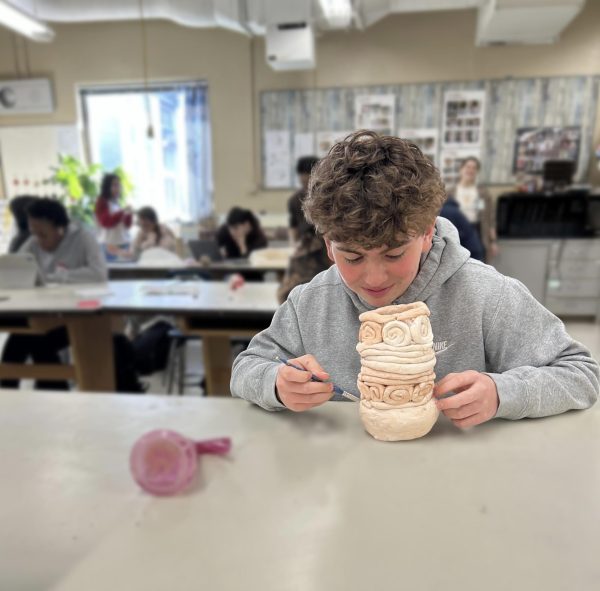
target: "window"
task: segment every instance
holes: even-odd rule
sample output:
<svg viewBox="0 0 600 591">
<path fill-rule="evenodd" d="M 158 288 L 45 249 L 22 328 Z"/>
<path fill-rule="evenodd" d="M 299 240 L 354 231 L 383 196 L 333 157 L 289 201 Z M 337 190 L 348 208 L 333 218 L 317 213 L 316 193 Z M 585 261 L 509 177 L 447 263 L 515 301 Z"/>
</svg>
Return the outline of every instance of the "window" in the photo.
<svg viewBox="0 0 600 591">
<path fill-rule="evenodd" d="M 161 219 L 192 222 L 213 213 L 213 200 L 211 138 L 207 86 L 202 83 L 184 83 L 180 84 L 143 87 L 93 88 L 81 90 L 83 112 L 92 163 L 98 161 L 108 172 L 121 165 L 133 180 L 134 188 L 130 203 L 136 208 L 149 204 L 156 209 Z M 150 125 L 153 133 L 149 133 Z"/>
</svg>

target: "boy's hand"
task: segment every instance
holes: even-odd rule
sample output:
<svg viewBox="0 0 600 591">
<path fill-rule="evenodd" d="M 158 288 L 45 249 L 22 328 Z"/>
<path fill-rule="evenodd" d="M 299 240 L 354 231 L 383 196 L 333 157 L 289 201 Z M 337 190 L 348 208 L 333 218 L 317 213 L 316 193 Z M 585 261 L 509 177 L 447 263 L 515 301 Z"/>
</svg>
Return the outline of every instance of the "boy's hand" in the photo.
<svg viewBox="0 0 600 591">
<path fill-rule="evenodd" d="M 454 423 L 457 427 L 466 428 L 488 421 L 495 416 L 499 405 L 499 400 L 495 382 L 488 375 L 474 371 L 466 371 L 459 373 L 450 373 L 436 384 L 434 390 L 434 395 L 437 399 L 451 392 L 456 392 L 453 396 L 435 401 L 438 409 Z"/>
<path fill-rule="evenodd" d="M 333 384 L 310 381 L 311 373 L 322 379 L 328 379 L 329 375 L 322 368 L 312 355 L 305 355 L 288 361 L 303 368 L 307 371 L 303 371 L 284 365 L 279 368 L 276 380 L 276 390 L 279 400 L 289 409 L 296 412 L 303 412 L 326 402 L 333 396 Z"/>
</svg>

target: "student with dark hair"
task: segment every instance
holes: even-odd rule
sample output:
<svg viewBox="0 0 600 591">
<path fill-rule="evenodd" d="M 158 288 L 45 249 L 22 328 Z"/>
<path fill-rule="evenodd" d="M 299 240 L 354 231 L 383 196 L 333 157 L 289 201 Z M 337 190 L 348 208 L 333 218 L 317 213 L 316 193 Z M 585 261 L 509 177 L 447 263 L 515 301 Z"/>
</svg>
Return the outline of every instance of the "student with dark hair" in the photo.
<svg viewBox="0 0 600 591">
<path fill-rule="evenodd" d="M 60 202 L 46 198 L 32 201 L 27 211 L 30 232 L 31 236 L 21 248 L 20 252 L 29 252 L 35 256 L 41 275 L 45 281 L 56 283 L 86 283 L 105 282 L 107 278 L 106 263 L 96 240 L 91 232 L 70 222 L 65 208 Z"/>
<path fill-rule="evenodd" d="M 267 239 L 261 227 L 258 219 L 252 211 L 239 207 L 233 207 L 228 213 L 225 224 L 222 225 L 217 232 L 216 239 L 224 258 L 243 258 L 248 257 L 253 250 L 267 247 Z"/>
<path fill-rule="evenodd" d="M 28 219 L 31 236 L 18 252 L 33 253 L 44 281 L 56 283 L 84 283 L 105 282 L 107 278 L 107 268 L 99 246 L 91 232 L 70 223 L 66 210 L 60 202 L 45 197 L 33 201 L 27 210 Z M 61 327 L 50 331 L 43 335 L 11 335 L 5 345 L 2 355 L 2 363 L 24 363 L 30 356 L 36 364 L 60 364 L 59 352 L 69 346 L 67 331 Z M 43 389 L 60 390 L 68 390 L 68 383 L 64 381 L 43 380 L 36 382 L 36 387 Z M 1 386 L 7 388 L 17 388 L 19 381 L 5 379 L 0 382 Z"/>
<path fill-rule="evenodd" d="M 8 252 L 13 253 L 17 252 L 23 244 L 27 241 L 30 236 L 27 213 L 27 208 L 38 198 L 34 196 L 23 195 L 14 197 L 9 204 L 9 208 L 14 218 L 16 229 L 16 233 L 9 243 Z"/>
<path fill-rule="evenodd" d="M 139 227 L 139 231 L 132 245 L 132 255 L 138 256 L 145 250 L 158 247 L 172 252 L 176 252 L 176 239 L 174 234 L 167 226 L 160 224 L 158 216 L 155 210 L 151 207 L 146 206 L 137 211 L 137 222 Z"/>
<path fill-rule="evenodd" d="M 105 174 L 102 181 L 100 194 L 96 202 L 95 211 L 96 220 L 100 229 L 98 236 L 98 240 L 107 247 L 107 253 L 112 255 L 111 250 L 115 250 L 128 247 L 130 241 L 128 231 L 132 224 L 132 212 L 130 207 L 122 208 L 120 204 L 121 190 L 121 180 L 116 174 Z"/>
<path fill-rule="evenodd" d="M 298 242 L 303 234 L 310 230 L 314 235 L 314 226 L 308 222 L 302 210 L 302 206 L 307 194 L 308 185 L 312 168 L 318 163 L 319 159 L 315 156 L 305 156 L 298 159 L 296 167 L 296 170 L 301 186 L 288 200 L 289 223 L 289 229 L 290 239 L 292 243 Z"/>
<path fill-rule="evenodd" d="M 325 243 L 322 236 L 316 232 L 315 228 L 306 218 L 302 209 L 307 193 L 311 171 L 318 162 L 318 158 L 314 156 L 307 156 L 298 159 L 296 169 L 301 187 L 288 201 L 290 239 L 296 248 L 291 257 L 284 277 L 278 291 L 278 298 L 281 304 L 285 300 L 292 289 L 298 285 L 309 282 L 320 272 L 329 268 L 331 262 L 328 257 Z"/>
</svg>

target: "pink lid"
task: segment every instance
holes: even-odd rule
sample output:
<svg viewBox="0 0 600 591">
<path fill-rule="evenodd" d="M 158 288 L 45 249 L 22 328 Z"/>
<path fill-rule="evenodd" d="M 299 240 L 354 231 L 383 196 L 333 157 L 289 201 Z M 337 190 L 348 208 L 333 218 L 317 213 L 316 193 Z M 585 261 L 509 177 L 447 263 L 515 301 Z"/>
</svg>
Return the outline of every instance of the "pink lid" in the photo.
<svg viewBox="0 0 600 591">
<path fill-rule="evenodd" d="M 155 430 L 144 435 L 135 443 L 130 456 L 130 468 L 135 480 L 143 489 L 152 494 L 159 495 L 172 495 L 180 492 L 188 486 L 196 473 L 197 465 L 197 454 L 194 442 L 176 432 L 168 430 Z"/>
</svg>

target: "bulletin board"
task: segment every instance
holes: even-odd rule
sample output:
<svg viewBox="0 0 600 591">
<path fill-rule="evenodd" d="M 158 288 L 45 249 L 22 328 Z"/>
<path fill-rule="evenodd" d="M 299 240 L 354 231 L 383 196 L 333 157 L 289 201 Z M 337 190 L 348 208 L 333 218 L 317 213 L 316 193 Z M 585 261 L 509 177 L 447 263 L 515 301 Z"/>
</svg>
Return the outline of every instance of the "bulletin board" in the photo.
<svg viewBox="0 0 600 591">
<path fill-rule="evenodd" d="M 479 180 L 488 184 L 506 184 L 514 182 L 513 163 L 515 140 L 518 129 L 530 127 L 579 127 L 581 140 L 575 182 L 581 182 L 585 177 L 591 152 L 600 81 L 600 76 L 571 76 L 561 77 L 514 79 L 495 79 L 465 82 L 446 82 L 318 89 L 265 91 L 260 94 L 262 180 L 264 189 L 287 189 L 296 186 L 295 164 L 297 157 L 309 154 L 323 155 L 331 144 L 356 128 L 357 110 L 361 98 L 369 95 L 382 101 L 383 96 L 393 97 L 394 113 L 388 117 L 393 123 L 396 135 L 400 130 L 417 130 L 421 133 L 441 134 L 443 126 L 444 97 L 451 91 L 484 91 L 485 109 L 482 126 L 480 152 L 482 167 Z M 440 148 L 431 156 L 439 158 Z"/>
</svg>

